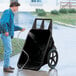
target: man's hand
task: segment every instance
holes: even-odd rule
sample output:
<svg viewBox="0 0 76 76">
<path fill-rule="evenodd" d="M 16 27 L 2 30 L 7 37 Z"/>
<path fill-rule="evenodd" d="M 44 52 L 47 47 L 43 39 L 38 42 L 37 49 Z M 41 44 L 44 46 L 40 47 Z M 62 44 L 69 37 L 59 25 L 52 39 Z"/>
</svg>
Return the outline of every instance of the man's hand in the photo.
<svg viewBox="0 0 76 76">
<path fill-rule="evenodd" d="M 5 36 L 9 36 L 9 32 L 5 32 Z"/>
<path fill-rule="evenodd" d="M 20 31 L 25 31 L 25 28 L 24 28 Z"/>
</svg>

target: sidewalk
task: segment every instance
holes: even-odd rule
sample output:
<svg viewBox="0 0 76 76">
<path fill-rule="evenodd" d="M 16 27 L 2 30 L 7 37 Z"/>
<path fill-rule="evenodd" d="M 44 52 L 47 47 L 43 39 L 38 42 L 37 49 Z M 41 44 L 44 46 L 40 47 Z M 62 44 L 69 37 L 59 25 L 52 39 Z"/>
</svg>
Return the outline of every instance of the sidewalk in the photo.
<svg viewBox="0 0 76 76">
<path fill-rule="evenodd" d="M 47 65 L 44 67 L 39 70 L 41 71 L 37 71 L 27 70 L 23 70 L 19 72 L 18 73 L 17 62 L 20 55 L 19 53 L 18 55 L 16 55 L 12 57 L 11 58 L 11 65 L 15 67 L 14 73 L 4 73 L 3 70 L 3 62 L 4 61 L 0 62 L 0 76 L 50 76 L 51 72 L 50 74 L 51 70 L 50 72 L 48 67 L 47 66 Z"/>
</svg>

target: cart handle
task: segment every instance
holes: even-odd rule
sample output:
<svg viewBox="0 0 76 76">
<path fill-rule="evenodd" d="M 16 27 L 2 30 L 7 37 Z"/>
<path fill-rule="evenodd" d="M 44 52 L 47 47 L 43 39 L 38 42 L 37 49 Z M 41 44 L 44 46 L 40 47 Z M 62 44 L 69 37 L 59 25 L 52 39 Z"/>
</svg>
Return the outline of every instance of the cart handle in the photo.
<svg viewBox="0 0 76 76">
<path fill-rule="evenodd" d="M 37 29 L 36 25 L 37 27 L 37 21 L 40 20 L 42 21 L 40 28 L 40 29 L 44 29 L 44 22 L 45 20 L 50 21 L 49 23 L 48 30 L 52 31 L 52 19 L 47 19 L 43 18 L 45 19 L 41 18 L 35 18 L 32 29 Z"/>
</svg>

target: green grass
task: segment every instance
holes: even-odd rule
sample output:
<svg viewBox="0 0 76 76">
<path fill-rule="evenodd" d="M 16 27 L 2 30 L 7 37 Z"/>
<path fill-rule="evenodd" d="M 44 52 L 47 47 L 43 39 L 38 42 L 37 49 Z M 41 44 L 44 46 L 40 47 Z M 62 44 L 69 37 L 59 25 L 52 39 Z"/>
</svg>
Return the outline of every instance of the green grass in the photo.
<svg viewBox="0 0 76 76">
<path fill-rule="evenodd" d="M 52 18 L 54 20 L 52 21 L 57 21 L 68 24 L 76 25 L 76 14 L 72 13 L 74 14 L 67 13 L 69 14 L 61 14 L 57 15 L 47 14 L 47 16 L 45 17 Z"/>
<path fill-rule="evenodd" d="M 76 26 L 76 13 L 72 13 L 64 14 L 59 13 L 58 15 L 51 14 L 48 12 L 47 11 L 47 15 L 42 17 L 42 16 L 40 17 L 45 18 L 50 18 L 54 21 L 58 21 L 63 23 L 70 24 Z M 36 13 L 34 12 L 31 13 L 34 15 L 36 15 Z"/>
<path fill-rule="evenodd" d="M 19 39 L 16 38 L 12 39 L 12 47 L 13 49 L 11 57 L 12 56 L 13 56 L 21 52 L 22 49 L 25 41 L 23 39 Z M 0 38 L 0 60 L 3 60 L 3 56 L 4 52 L 2 40 Z M 19 45 L 18 46 L 18 44 L 19 44 Z"/>
</svg>

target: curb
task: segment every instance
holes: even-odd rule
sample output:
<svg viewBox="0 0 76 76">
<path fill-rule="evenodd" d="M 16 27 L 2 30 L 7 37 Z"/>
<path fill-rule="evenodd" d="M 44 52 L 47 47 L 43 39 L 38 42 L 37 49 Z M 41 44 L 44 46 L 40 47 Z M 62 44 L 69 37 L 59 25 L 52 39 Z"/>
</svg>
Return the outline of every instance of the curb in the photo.
<svg viewBox="0 0 76 76">
<path fill-rule="evenodd" d="M 67 27 L 76 28 L 76 26 L 69 24 L 63 23 L 58 21 L 54 21 L 54 23 L 61 25 L 65 26 L 64 25 Z"/>
</svg>

